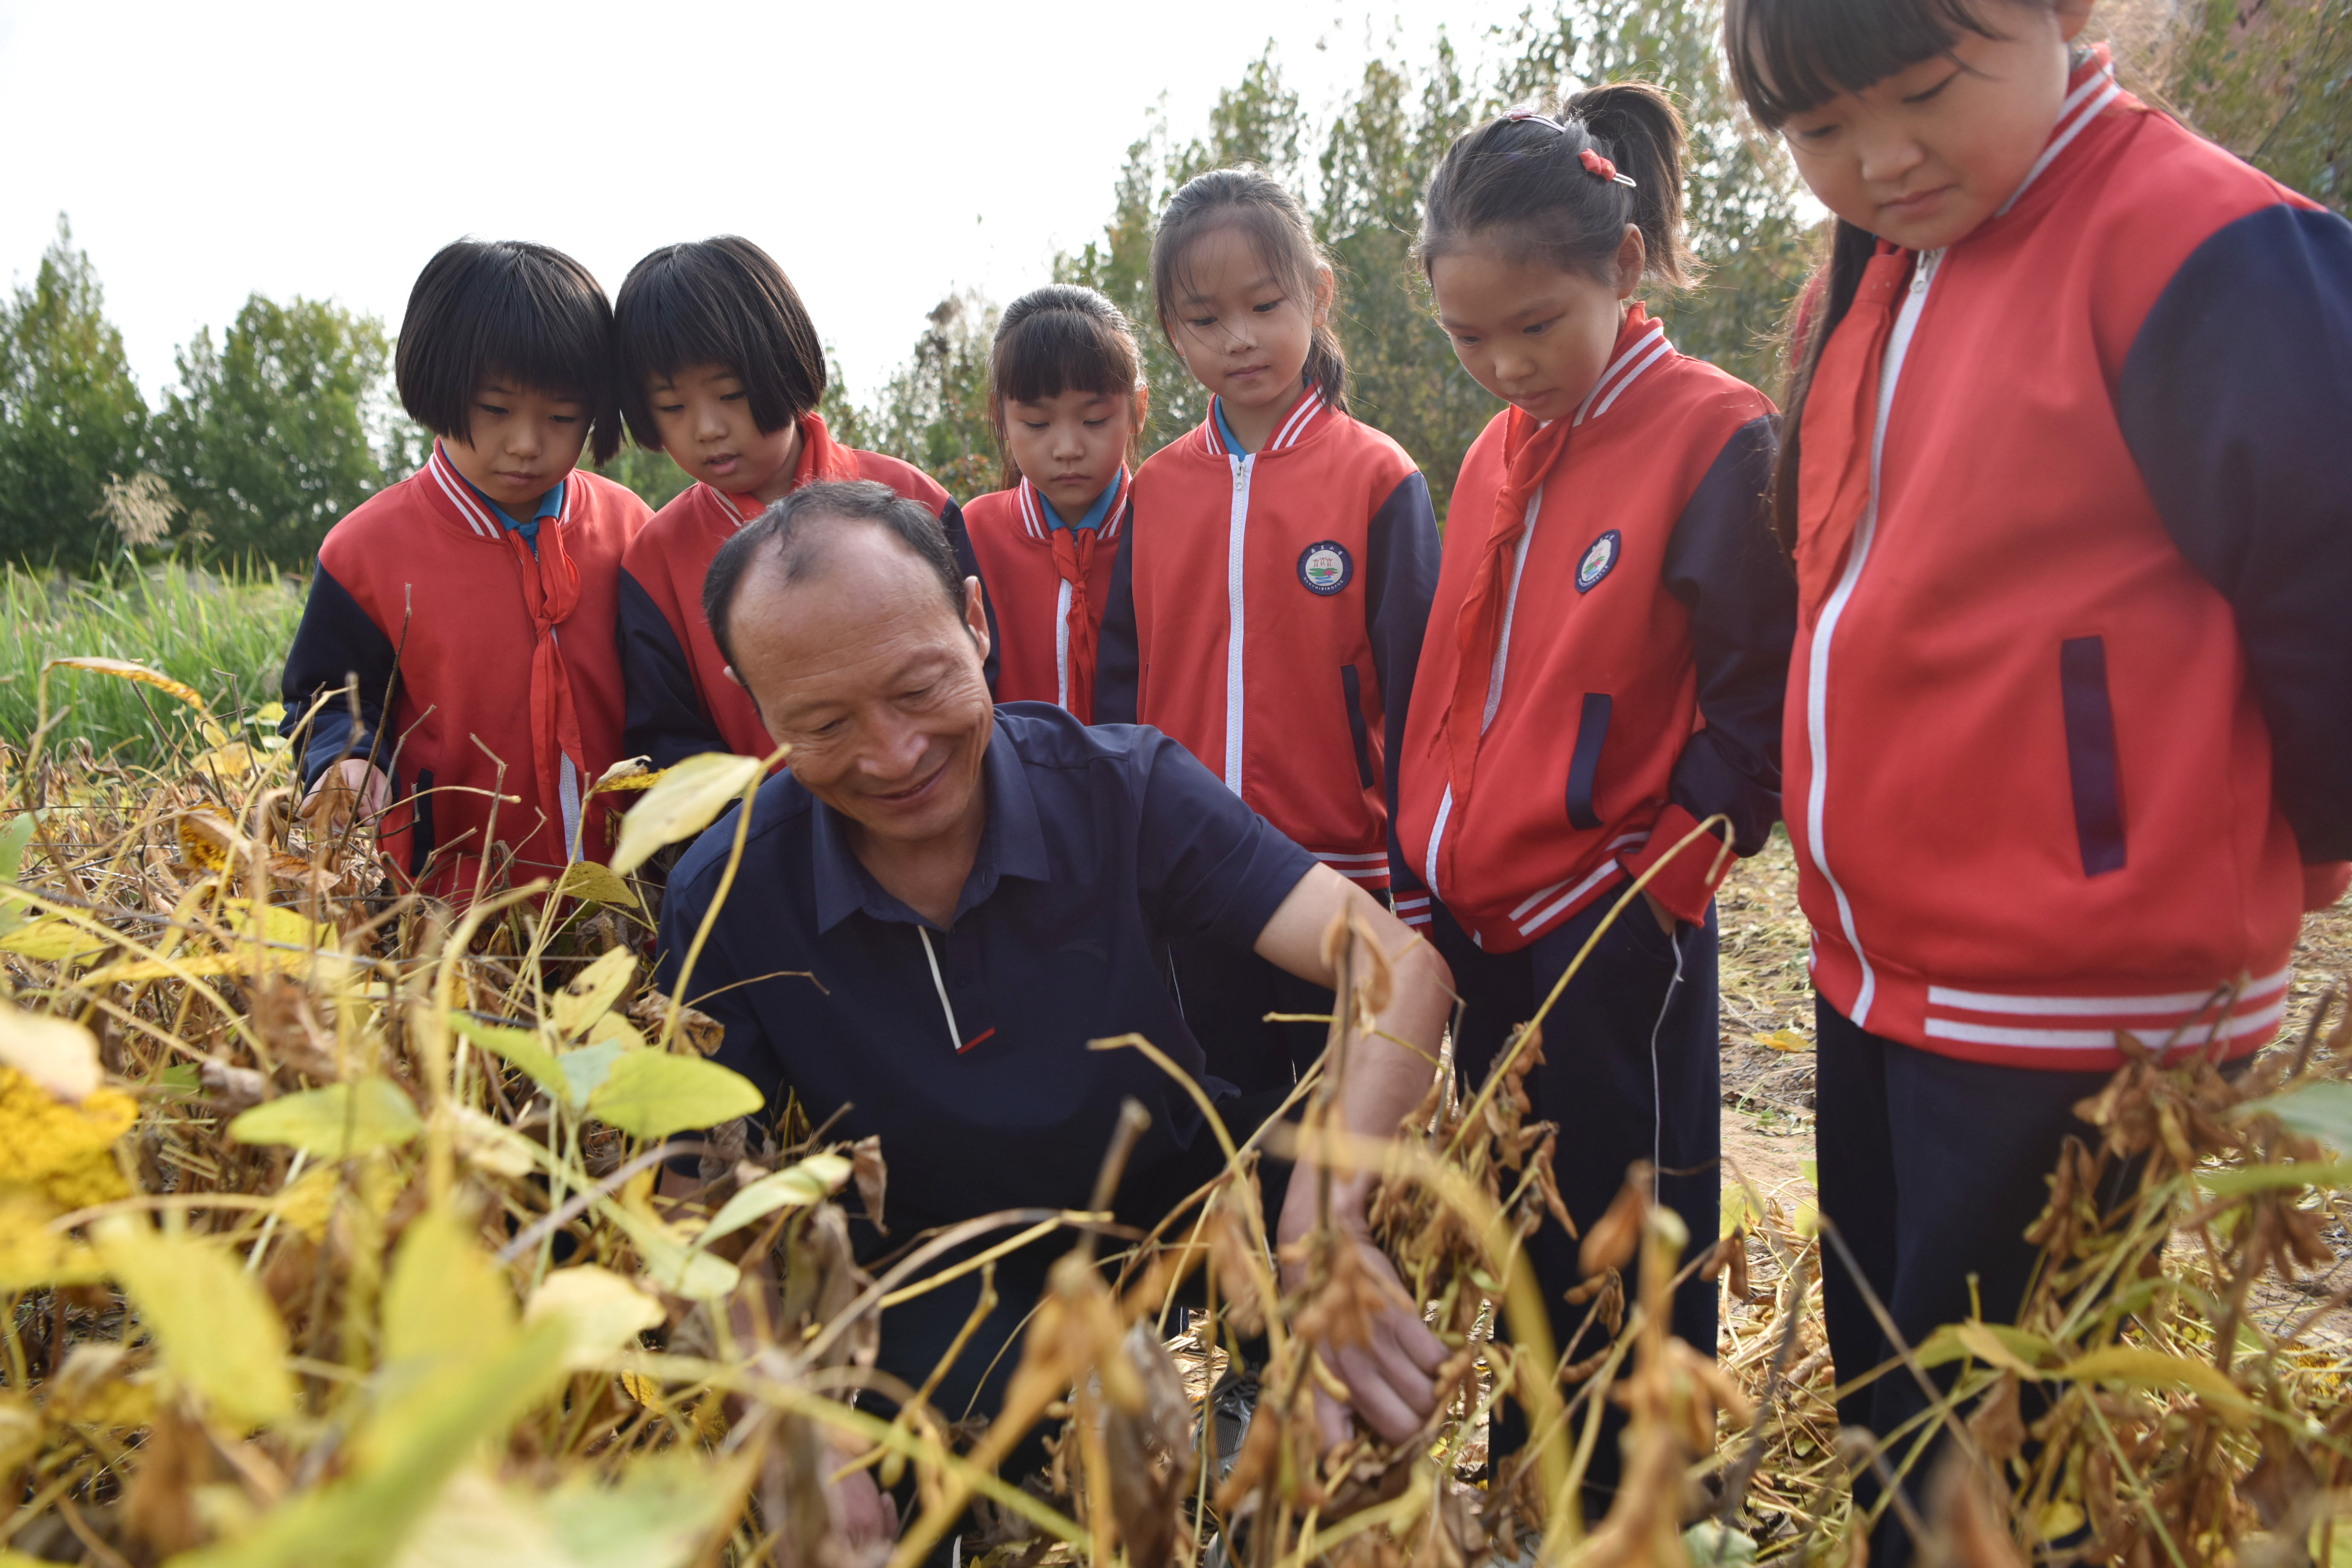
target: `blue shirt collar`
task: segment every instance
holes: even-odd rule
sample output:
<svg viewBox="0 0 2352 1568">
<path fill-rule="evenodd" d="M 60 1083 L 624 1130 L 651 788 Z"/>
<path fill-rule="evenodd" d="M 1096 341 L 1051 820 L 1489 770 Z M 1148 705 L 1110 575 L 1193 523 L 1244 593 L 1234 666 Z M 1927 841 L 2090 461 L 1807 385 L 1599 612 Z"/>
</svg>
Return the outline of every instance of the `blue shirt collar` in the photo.
<svg viewBox="0 0 2352 1568">
<path fill-rule="evenodd" d="M 533 515 L 528 521 L 519 521 L 507 512 L 462 474 L 452 461 L 448 468 L 498 520 L 507 531 L 519 532 L 536 549 L 536 536 L 540 523 L 561 515 L 568 478 L 542 494 Z"/>
<path fill-rule="evenodd" d="M 1051 528 L 1058 527 L 1073 531 L 1099 529 L 1106 521 L 1109 510 L 1123 487 L 1119 477 L 1115 476 L 1092 503 L 1082 518 L 1074 523 L 1065 521 L 1041 489 L 1037 498 Z"/>
<path fill-rule="evenodd" d="M 1000 727 L 993 727 L 983 760 L 984 819 L 982 836 L 971 870 L 960 895 L 950 926 L 992 894 L 1002 876 L 1045 882 L 1050 876 L 1045 837 L 1036 804 L 1019 756 Z M 846 821 L 824 803 L 812 796 L 812 858 L 818 934 L 823 935 L 856 911 L 884 921 L 938 928 L 884 889 L 857 859 L 848 839 Z"/>
<path fill-rule="evenodd" d="M 1212 412 L 1219 436 L 1228 453 L 1237 457 L 1245 457 L 1252 454 L 1236 437 L 1223 412 L 1221 397 L 1213 396 Z"/>
</svg>

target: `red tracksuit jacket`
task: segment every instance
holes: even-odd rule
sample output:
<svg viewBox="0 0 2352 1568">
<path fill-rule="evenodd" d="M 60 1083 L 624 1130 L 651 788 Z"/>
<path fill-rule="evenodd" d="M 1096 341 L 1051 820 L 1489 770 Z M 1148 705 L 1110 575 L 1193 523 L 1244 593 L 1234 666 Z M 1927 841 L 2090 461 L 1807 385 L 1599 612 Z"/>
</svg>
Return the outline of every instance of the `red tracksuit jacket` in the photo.
<svg viewBox="0 0 2352 1568">
<path fill-rule="evenodd" d="M 994 612 L 1000 640 L 996 700 L 1057 703 L 1084 722 L 1091 721 L 1098 639 L 1118 551 L 1129 514 L 1131 478 L 1122 467 L 1108 507 L 1090 545 L 1080 536 L 1051 526 L 1045 506 L 1025 478 L 1015 488 L 974 498 L 963 510 L 964 522 Z"/>
<path fill-rule="evenodd" d="M 579 469 L 565 477 L 560 515 L 539 525 L 537 552 L 505 530 L 436 446 L 424 470 L 373 495 L 334 526 L 321 545 L 306 608 L 281 682 L 289 736 L 321 692 L 335 692 L 313 718 L 302 762 L 307 782 L 341 757 L 374 758 L 392 782 L 396 802 L 381 822 L 380 847 L 424 892 L 463 902 L 475 890 L 486 843 L 503 847 L 492 862 L 489 887 L 561 875 L 575 832 L 583 856 L 601 860 L 610 848 L 608 795 L 582 800 L 599 774 L 622 757 L 623 682 L 613 636 L 622 554 L 650 512 L 626 488 Z M 569 684 L 571 721 L 551 712 L 553 679 Z M 536 614 L 555 616 L 544 654 Z M 358 722 L 341 689 L 356 676 Z"/>
<path fill-rule="evenodd" d="M 1778 815 L 1780 710 L 1794 614 L 1794 581 L 1771 540 L 1761 503 L 1775 448 L 1768 399 L 1730 375 L 1677 353 L 1638 304 L 1521 514 L 1496 518 L 1511 452 L 1541 428 L 1513 409 L 1497 416 L 1469 450 L 1453 496 L 1443 567 L 1402 751 L 1401 842 L 1438 899 L 1486 951 L 1518 950 L 1647 868 L 1701 821 L 1724 813 L 1740 854 L 1761 848 Z M 1648 889 L 1682 920 L 1698 922 L 1730 858 L 1704 837 L 1665 864 Z M 1471 654 L 1472 679 L 1464 683 L 1465 603 L 1496 525 L 1524 526 L 1496 560 L 1500 634 Z M 1465 789 L 1454 761 L 1460 745 L 1475 763 Z M 1418 925 L 1426 908 L 1399 909 Z"/>
<path fill-rule="evenodd" d="M 1212 416 L 1149 459 L 1134 478 L 1134 524 L 1120 552 L 1104 624 L 1095 714 L 1097 721 L 1150 723 L 1177 740 L 1277 828 L 1335 869 L 1375 891 L 1391 887 L 1394 773 L 1384 760 L 1391 738 L 1402 734 L 1437 568 L 1438 541 L 1425 479 L 1393 439 L 1334 409 L 1311 389 L 1259 453 L 1228 452 Z M 1392 868 L 1400 897 L 1419 889 L 1419 879 L 1402 863 Z"/>
<path fill-rule="evenodd" d="M 1947 251 L 1917 257 L 1885 246 L 1825 349 L 1801 428 L 1800 625 L 1786 714 L 1787 794 L 1821 994 L 1871 1032 L 1951 1057 L 2054 1069 L 2111 1067 L 2116 1031 L 2250 1052 L 2276 1028 L 2305 900 L 2332 900 L 2352 847 L 2352 498 L 2342 466 L 2352 393 L 2352 228 L 2117 89 L 2102 51 L 2078 68 L 2049 148 L 2004 209 Z M 2209 995 L 2242 987 L 2219 1026 Z"/>
<path fill-rule="evenodd" d="M 730 676 L 702 614 L 702 589 L 710 563 L 729 538 L 766 509 L 754 499 L 697 483 L 662 508 L 631 545 L 622 563 L 618 635 L 627 697 L 624 754 L 647 756 L 657 770 L 700 752 L 717 751 L 764 757 L 775 748 L 749 695 Z M 793 488 L 822 480 L 863 479 L 881 482 L 940 517 L 967 575 L 980 575 L 959 510 L 944 489 L 926 474 L 899 459 L 838 446 L 818 415 L 802 416 L 803 447 Z M 996 660 L 992 651 L 987 672 L 992 687 Z"/>
</svg>

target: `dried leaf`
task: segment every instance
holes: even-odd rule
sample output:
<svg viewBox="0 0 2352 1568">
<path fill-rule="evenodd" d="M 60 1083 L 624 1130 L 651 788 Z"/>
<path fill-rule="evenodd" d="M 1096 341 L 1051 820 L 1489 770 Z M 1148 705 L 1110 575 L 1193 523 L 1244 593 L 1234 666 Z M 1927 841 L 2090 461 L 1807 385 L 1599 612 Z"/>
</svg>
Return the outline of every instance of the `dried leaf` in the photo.
<svg viewBox="0 0 2352 1568">
<path fill-rule="evenodd" d="M 579 1266 L 551 1272 L 533 1295 L 525 1312 L 525 1323 L 536 1323 L 552 1316 L 563 1320 L 572 1336 L 565 1363 L 575 1370 L 594 1367 L 620 1349 L 635 1346 L 639 1333 L 662 1322 L 667 1315 L 659 1302 L 625 1278 L 595 1266 Z"/>
<path fill-rule="evenodd" d="M 574 976 L 551 1003 L 552 1020 L 562 1036 L 576 1036 L 616 1005 L 626 992 L 635 971 L 635 957 L 623 947 L 605 952 Z"/>
<path fill-rule="evenodd" d="M 1633 1256 L 1649 1207 L 1648 1190 L 1650 1179 L 1646 1163 L 1641 1163 L 1629 1173 L 1627 1181 L 1601 1220 L 1597 1222 L 1584 1238 L 1580 1254 L 1580 1270 L 1586 1278 L 1621 1268 Z"/>
<path fill-rule="evenodd" d="M 641 901 L 627 881 L 601 863 L 585 859 L 573 862 L 567 867 L 555 889 L 557 895 L 622 908 L 642 908 Z"/>
</svg>

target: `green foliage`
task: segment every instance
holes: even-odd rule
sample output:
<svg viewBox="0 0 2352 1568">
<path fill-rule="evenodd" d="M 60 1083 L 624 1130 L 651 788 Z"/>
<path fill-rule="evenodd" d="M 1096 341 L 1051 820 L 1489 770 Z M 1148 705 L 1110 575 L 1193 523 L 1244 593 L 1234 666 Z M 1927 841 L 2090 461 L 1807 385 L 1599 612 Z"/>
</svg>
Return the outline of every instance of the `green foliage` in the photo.
<svg viewBox="0 0 2352 1568">
<path fill-rule="evenodd" d="M 1218 100 L 1202 136 L 1178 143 L 1158 112 L 1129 152 L 1102 237 L 1056 261 L 1054 278 L 1101 289 L 1136 321 L 1154 402 L 1147 451 L 1205 418 L 1207 400 L 1160 332 L 1148 268 L 1156 217 L 1177 187 L 1201 171 L 1244 162 L 1257 162 L 1306 196 L 1311 221 L 1338 273 L 1337 324 L 1351 366 L 1352 410 L 1401 441 L 1426 469 L 1441 517 L 1464 451 L 1499 407 L 1462 369 L 1431 315 L 1424 284 L 1411 253 L 1426 182 L 1452 139 L 1478 121 L 1518 103 L 1554 107 L 1563 90 L 1582 83 L 1644 77 L 1675 93 L 1690 122 L 1689 227 L 1707 279 L 1690 295 L 1652 300 L 1681 348 L 1762 386 L 1778 380 L 1774 331 L 1806 265 L 1792 171 L 1739 117 L 1718 58 L 1716 0 L 1573 0 L 1543 21 L 1534 12 L 1479 37 L 1476 65 L 1466 68 L 1444 32 L 1418 64 L 1397 47 L 1374 60 L 1327 123 L 1310 118 L 1282 78 L 1272 47 Z M 989 487 L 984 352 L 970 352 L 961 324 L 981 313 L 976 300 L 945 301 L 908 368 L 887 388 L 870 422 L 878 446 L 928 467 L 960 495 Z M 949 478 L 949 469 L 982 476 L 970 486 Z"/>
<path fill-rule="evenodd" d="M 260 559 L 289 566 L 310 557 L 332 523 L 388 481 L 382 459 L 371 440 L 368 415 L 387 372 L 389 346 L 381 323 L 331 303 L 299 299 L 281 304 L 257 294 L 250 297 L 217 346 L 205 328 L 176 356 L 180 383 L 152 423 L 156 455 L 186 511 L 186 535 L 209 555 Z"/>
<path fill-rule="evenodd" d="M 43 257 L 31 288 L 17 288 L 0 310 L 0 560 L 23 559 L 82 570 L 117 553 L 120 547 L 101 514 L 101 489 L 110 478 L 131 478 L 142 466 L 149 414 L 130 371 L 121 334 L 103 316 L 102 290 L 87 254 L 75 247 L 68 221 L 60 215 L 56 237 Z"/>
<path fill-rule="evenodd" d="M 943 300 L 927 315 L 929 325 L 918 340 L 910 358 L 888 381 L 873 412 L 846 421 L 860 444 L 901 458 L 929 474 L 960 500 L 999 488 L 1000 460 L 989 407 L 989 354 L 999 311 L 971 294 L 961 293 Z"/>
<path fill-rule="evenodd" d="M 611 462 L 592 470 L 627 487 L 656 511 L 696 481 L 662 450 L 648 450 L 626 441 Z"/>
<path fill-rule="evenodd" d="M 277 699 L 278 677 L 301 613 L 304 595 L 299 580 L 257 570 L 233 569 L 215 574 L 168 564 L 141 572 L 120 564 L 80 580 L 0 566 L 0 615 L 11 635 L 0 646 L 0 743 L 22 748 L 37 724 L 37 682 L 44 659 L 68 655 L 124 658 L 158 669 L 197 689 L 226 725 Z M 121 750 L 128 760 L 148 763 L 169 753 L 187 725 L 184 711 L 171 702 L 150 705 L 144 687 L 95 675 L 58 670 L 48 681 L 52 712 L 71 706 L 56 734 L 83 738 L 100 755 Z"/>
<path fill-rule="evenodd" d="M 2170 102 L 2194 127 L 2288 186 L 2343 212 L 2352 212 L 2352 18 L 2340 0 L 2275 0 L 2242 7 L 2234 0 L 2196 0 L 2183 5 L 2167 70 Z"/>
</svg>

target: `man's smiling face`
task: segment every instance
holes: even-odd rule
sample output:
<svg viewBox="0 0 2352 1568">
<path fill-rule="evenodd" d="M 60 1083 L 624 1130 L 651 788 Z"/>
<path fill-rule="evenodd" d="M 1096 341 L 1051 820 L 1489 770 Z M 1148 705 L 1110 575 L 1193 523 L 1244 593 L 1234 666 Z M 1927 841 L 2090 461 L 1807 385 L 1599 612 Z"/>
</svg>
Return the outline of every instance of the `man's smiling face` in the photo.
<svg viewBox="0 0 2352 1568">
<path fill-rule="evenodd" d="M 829 533 L 793 582 L 772 553 L 749 566 L 730 614 L 736 672 L 752 696 L 772 736 L 792 747 L 787 764 L 808 790 L 867 834 L 910 847 L 927 841 L 952 839 L 984 810 L 979 783 L 994 718 L 982 671 L 988 637 L 977 584 L 967 582 L 961 616 L 950 607 L 940 579 L 916 553 L 878 523 L 812 518 Z"/>
</svg>

